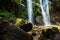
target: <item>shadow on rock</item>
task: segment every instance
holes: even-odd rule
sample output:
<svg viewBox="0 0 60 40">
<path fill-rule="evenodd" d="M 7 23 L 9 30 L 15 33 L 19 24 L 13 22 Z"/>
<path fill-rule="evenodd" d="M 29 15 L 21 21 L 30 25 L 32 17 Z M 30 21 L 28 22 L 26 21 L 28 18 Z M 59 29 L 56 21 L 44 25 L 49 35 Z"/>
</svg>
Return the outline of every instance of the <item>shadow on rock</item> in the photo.
<svg viewBox="0 0 60 40">
<path fill-rule="evenodd" d="M 19 28 L 23 29 L 25 32 L 28 32 L 32 30 L 33 25 L 30 23 L 26 24 L 25 24 Z"/>
<path fill-rule="evenodd" d="M 0 40 L 33 40 L 33 37 L 32 36 L 28 34 L 24 31 L 18 28 L 14 25 L 8 22 L 4 21 L 2 22 L 0 22 Z"/>
</svg>

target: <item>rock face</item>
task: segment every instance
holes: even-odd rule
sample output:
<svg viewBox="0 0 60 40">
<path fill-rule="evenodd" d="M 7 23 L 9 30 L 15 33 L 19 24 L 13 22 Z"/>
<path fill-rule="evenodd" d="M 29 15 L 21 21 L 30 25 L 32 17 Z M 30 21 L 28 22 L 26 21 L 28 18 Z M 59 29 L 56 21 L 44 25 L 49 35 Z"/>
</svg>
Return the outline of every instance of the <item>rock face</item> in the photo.
<svg viewBox="0 0 60 40">
<path fill-rule="evenodd" d="M 60 33 L 56 33 L 58 34 L 55 34 L 54 38 L 51 39 L 53 40 L 60 40 Z"/>
<path fill-rule="evenodd" d="M 54 37 L 54 39 L 58 39 L 57 35 L 54 35 L 56 34 L 59 33 L 59 30 L 57 28 L 54 27 L 51 29 L 42 30 L 42 36 L 41 37 L 42 37 L 42 39 L 44 39 L 44 40 L 46 39 L 47 40 L 47 39 L 52 39 Z M 55 36 L 55 37 L 54 36 Z"/>
<path fill-rule="evenodd" d="M 60 2 L 59 0 L 58 1 L 56 0 L 50 0 L 51 4 L 50 3 L 51 9 L 50 11 L 51 15 L 50 13 L 51 17 L 51 20 L 57 24 L 58 26 L 60 23 L 60 4 L 59 6 Z"/>
<path fill-rule="evenodd" d="M 19 28 L 23 29 L 25 32 L 28 32 L 32 30 L 33 25 L 30 23 L 26 24 L 25 24 Z"/>
<path fill-rule="evenodd" d="M 22 30 L 18 28 L 14 25 L 8 22 L 3 21 L 5 22 L 0 22 L 0 40 L 33 40 L 33 37 L 28 34 Z"/>
</svg>

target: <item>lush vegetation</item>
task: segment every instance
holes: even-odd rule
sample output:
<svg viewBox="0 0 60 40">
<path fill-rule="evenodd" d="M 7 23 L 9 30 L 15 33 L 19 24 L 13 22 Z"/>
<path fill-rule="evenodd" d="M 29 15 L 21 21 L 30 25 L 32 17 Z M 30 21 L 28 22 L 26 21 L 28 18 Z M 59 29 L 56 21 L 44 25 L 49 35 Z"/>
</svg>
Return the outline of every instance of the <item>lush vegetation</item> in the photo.
<svg viewBox="0 0 60 40">
<path fill-rule="evenodd" d="M 16 23 L 17 18 L 19 18 L 27 21 L 28 17 L 27 8 L 27 4 L 26 0 L 9 0 L 3 1 L 5 0 L 0 0 L 0 5 L 1 3 L 0 8 L 0 17 L 7 19 L 10 21 L 12 20 L 14 24 L 15 23 Z M 37 16 L 39 20 L 40 19 L 42 18 L 41 13 L 40 4 L 39 0 L 32 0 L 33 2 L 33 11 L 34 17 L 34 21 L 36 21 L 35 19 Z M 51 7 L 50 5 L 50 11 L 52 14 L 51 9 L 54 11 L 55 9 L 55 13 L 58 8 L 60 11 L 60 0 L 50 0 L 51 4 L 50 3 Z M 7 3 L 6 4 L 6 2 L 7 2 Z M 4 3 L 5 3 L 5 4 L 4 5 Z"/>
</svg>

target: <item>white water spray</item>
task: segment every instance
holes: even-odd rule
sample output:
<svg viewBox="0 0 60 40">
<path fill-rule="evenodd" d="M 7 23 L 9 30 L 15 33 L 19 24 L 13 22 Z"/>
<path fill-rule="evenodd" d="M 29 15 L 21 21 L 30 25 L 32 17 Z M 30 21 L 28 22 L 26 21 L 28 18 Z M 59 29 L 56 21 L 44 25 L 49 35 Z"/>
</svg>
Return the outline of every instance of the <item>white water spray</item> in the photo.
<svg viewBox="0 0 60 40">
<path fill-rule="evenodd" d="M 43 20 L 45 26 L 50 26 L 51 25 L 50 20 L 49 9 L 49 0 L 40 0 L 40 4 L 42 12 Z"/>
<path fill-rule="evenodd" d="M 33 24 L 33 17 L 32 12 L 33 14 L 32 9 L 32 0 L 27 0 L 27 4 L 28 14 L 28 21 Z"/>
</svg>

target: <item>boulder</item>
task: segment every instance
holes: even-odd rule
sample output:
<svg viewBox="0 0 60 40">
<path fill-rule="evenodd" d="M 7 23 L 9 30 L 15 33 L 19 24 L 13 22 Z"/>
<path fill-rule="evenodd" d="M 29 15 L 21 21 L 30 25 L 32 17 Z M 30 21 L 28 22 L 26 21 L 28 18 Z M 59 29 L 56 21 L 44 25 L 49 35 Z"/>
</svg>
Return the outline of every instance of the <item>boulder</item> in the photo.
<svg viewBox="0 0 60 40">
<path fill-rule="evenodd" d="M 5 21 L 1 22 L 0 23 L 0 40 L 33 40 L 33 37 L 32 36 L 28 34 L 24 31 L 17 27 L 13 24 Z"/>
<path fill-rule="evenodd" d="M 33 25 L 30 23 L 26 24 L 22 25 L 24 26 L 19 27 L 26 32 L 28 32 L 32 30 Z"/>
</svg>

